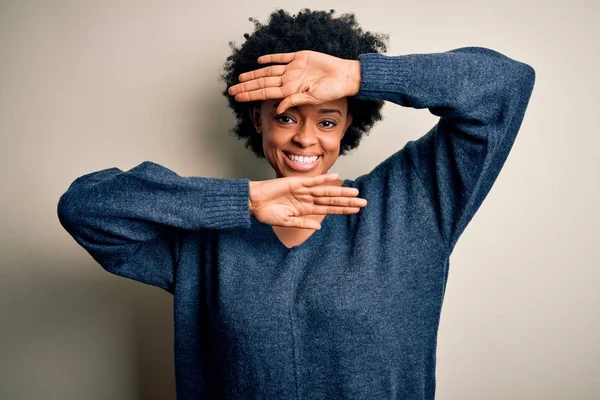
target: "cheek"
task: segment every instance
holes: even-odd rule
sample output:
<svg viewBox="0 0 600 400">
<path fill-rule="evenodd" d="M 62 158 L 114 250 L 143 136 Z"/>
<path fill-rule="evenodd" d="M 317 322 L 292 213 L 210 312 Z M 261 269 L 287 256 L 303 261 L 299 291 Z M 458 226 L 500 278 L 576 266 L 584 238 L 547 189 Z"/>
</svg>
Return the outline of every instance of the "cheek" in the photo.
<svg viewBox="0 0 600 400">
<path fill-rule="evenodd" d="M 276 129 L 272 129 L 271 127 L 267 127 L 267 129 L 264 129 L 262 135 L 263 149 L 265 153 L 273 153 L 278 151 L 278 149 L 284 146 L 286 142 L 286 137 L 285 132 L 281 132 Z"/>
<path fill-rule="evenodd" d="M 321 141 L 323 149 L 327 151 L 328 152 L 334 152 L 337 154 L 341 144 L 341 135 L 332 134 L 327 136 L 323 137 Z"/>
</svg>

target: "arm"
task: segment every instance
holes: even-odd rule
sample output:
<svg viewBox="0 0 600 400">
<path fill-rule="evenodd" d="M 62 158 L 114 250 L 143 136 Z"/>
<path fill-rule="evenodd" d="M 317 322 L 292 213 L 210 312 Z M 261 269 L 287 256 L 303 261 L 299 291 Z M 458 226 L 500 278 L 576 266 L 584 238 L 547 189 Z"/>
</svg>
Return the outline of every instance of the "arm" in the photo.
<svg viewBox="0 0 600 400">
<path fill-rule="evenodd" d="M 324 185 L 337 178 L 337 174 L 327 174 L 311 177 L 290 177 L 251 182 L 247 179 L 231 179 L 196 177 L 182 177 L 160 165 L 147 161 L 128 171 L 112 168 L 91 173 L 80 177 L 74 181 L 58 202 L 58 216 L 62 225 L 73 237 L 108 272 L 173 291 L 174 272 L 179 258 L 179 242 L 182 231 L 217 230 L 250 227 L 250 214 L 263 223 L 282 226 L 292 226 L 319 229 L 320 223 L 304 216 L 312 214 L 330 214 L 355 213 L 367 203 L 351 188 Z"/>
<path fill-rule="evenodd" d="M 377 54 L 364 54 L 360 56 L 361 84 L 357 98 L 365 100 L 387 100 L 403 106 L 420 109 L 428 108 L 431 113 L 442 118 L 430 131 L 419 139 L 407 143 L 406 147 L 377 167 L 378 172 L 394 169 L 395 157 L 407 156 L 430 198 L 444 242 L 450 252 L 490 190 L 507 158 L 523 119 L 534 86 L 535 70 L 528 65 L 511 59 L 493 50 L 476 47 L 466 47 L 442 53 L 389 56 Z"/>
<path fill-rule="evenodd" d="M 75 180 L 59 200 L 57 210 L 60 223 L 72 236 L 103 268 L 112 273 L 156 286 L 172 292 L 174 270 L 178 260 L 178 238 L 181 230 L 246 228 L 250 226 L 249 199 L 249 179 L 226 179 L 195 177 L 182 177 L 170 170 L 157 164 L 147 161 L 125 172 L 117 168 L 106 169 L 82 176 Z"/>
</svg>

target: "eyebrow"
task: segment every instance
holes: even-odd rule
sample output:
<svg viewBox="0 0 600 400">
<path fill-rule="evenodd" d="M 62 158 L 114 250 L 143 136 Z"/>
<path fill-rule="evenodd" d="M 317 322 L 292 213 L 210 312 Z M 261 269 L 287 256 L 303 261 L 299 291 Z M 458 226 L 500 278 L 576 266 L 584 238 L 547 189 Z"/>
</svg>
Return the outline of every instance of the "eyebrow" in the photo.
<svg viewBox="0 0 600 400">
<path fill-rule="evenodd" d="M 321 109 L 317 110 L 318 114 L 337 113 L 340 115 L 342 115 L 341 111 L 337 109 L 328 109 L 323 108 Z"/>
<path fill-rule="evenodd" d="M 338 113 L 341 116 L 343 116 L 342 112 L 338 109 L 326 108 L 322 108 L 317 111 L 318 115 L 319 114 Z M 273 106 L 275 109 L 280 104 L 280 100 L 279 102 L 276 102 Z M 292 109 L 298 109 L 297 105 L 293 107 L 289 107 Z"/>
</svg>

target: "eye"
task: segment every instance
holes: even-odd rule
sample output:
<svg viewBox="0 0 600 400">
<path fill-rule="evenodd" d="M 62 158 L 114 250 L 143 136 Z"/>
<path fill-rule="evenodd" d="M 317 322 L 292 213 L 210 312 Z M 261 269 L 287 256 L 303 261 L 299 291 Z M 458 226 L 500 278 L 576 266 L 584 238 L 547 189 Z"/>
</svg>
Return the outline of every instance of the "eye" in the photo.
<svg viewBox="0 0 600 400">
<path fill-rule="evenodd" d="M 335 121 L 329 120 L 324 120 L 320 122 L 321 126 L 322 126 L 325 128 L 332 128 L 338 125 L 337 124 Z"/>
<path fill-rule="evenodd" d="M 289 124 L 294 122 L 293 118 L 291 116 L 284 114 L 280 115 L 276 115 L 274 119 L 278 122 L 282 123 L 283 124 Z"/>
</svg>

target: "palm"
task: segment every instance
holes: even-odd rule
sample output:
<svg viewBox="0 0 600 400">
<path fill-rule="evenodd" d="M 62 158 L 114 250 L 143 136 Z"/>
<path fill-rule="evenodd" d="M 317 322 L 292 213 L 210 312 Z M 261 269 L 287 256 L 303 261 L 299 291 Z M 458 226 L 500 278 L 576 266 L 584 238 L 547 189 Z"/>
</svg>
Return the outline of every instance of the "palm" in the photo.
<svg viewBox="0 0 600 400">
<path fill-rule="evenodd" d="M 302 228 L 319 229 L 321 225 L 316 221 L 306 217 L 309 215 L 342 214 L 356 213 L 366 205 L 366 201 L 357 197 L 358 191 L 354 188 L 326 185 L 324 183 L 337 179 L 336 173 L 312 177 L 288 177 L 272 179 L 264 181 L 256 181 L 250 182 L 250 197 L 253 215 L 262 223 L 279 226 L 293 226 Z"/>
<path fill-rule="evenodd" d="M 293 53 L 283 53 L 262 56 L 258 59 L 259 63 L 271 63 L 276 64 L 260 69 L 244 73 L 239 76 L 240 83 L 229 88 L 229 92 L 238 101 L 251 101 L 273 99 L 283 99 L 277 110 L 279 114 L 287 108 L 304 104 L 319 104 L 336 100 L 357 92 L 357 88 L 360 84 L 356 77 L 360 74 L 355 61 L 342 59 L 322 53 L 311 51 L 300 51 Z"/>
<path fill-rule="evenodd" d="M 301 182 L 297 180 L 276 179 L 271 181 L 269 185 L 260 187 L 261 191 L 257 193 L 258 205 L 254 210 L 255 217 L 265 223 L 272 225 L 285 226 L 295 217 L 310 214 L 314 207 L 313 198 L 308 188 L 304 187 Z"/>
<path fill-rule="evenodd" d="M 306 104 L 318 104 L 336 100 L 343 97 L 345 84 L 343 74 L 339 71 L 338 59 L 334 57 L 319 53 L 306 51 L 298 53 L 292 62 L 288 64 L 281 78 L 282 82 L 281 88 L 283 96 L 287 97 L 297 93 L 301 93 L 305 94 L 308 101 L 314 101 Z"/>
<path fill-rule="evenodd" d="M 279 203 L 272 203 L 264 207 L 259 208 L 254 211 L 254 214 L 256 218 L 266 224 L 278 226 L 288 226 L 292 218 L 302 215 L 302 213 L 298 210 L 304 208 L 301 204 L 300 207 L 295 201 L 289 201 L 287 199 Z M 310 214 L 309 212 L 304 214 Z"/>
</svg>

